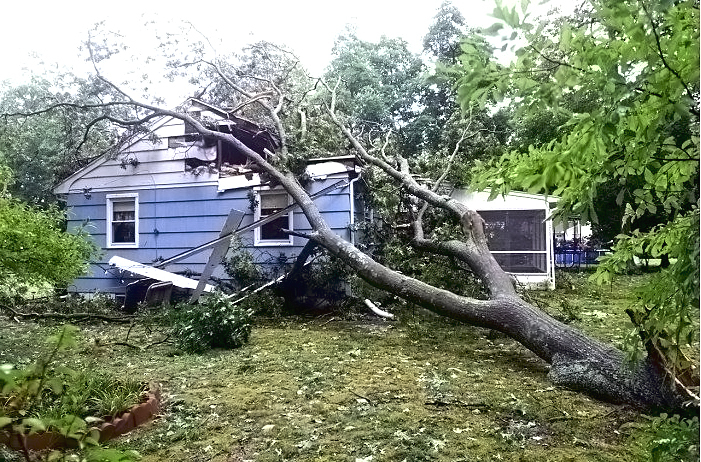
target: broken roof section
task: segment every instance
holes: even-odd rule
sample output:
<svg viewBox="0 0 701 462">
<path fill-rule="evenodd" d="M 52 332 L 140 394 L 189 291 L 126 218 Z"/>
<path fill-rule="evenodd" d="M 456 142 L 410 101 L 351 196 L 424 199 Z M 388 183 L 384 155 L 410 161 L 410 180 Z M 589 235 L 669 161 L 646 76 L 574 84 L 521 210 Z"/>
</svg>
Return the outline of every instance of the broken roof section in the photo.
<svg viewBox="0 0 701 462">
<path fill-rule="evenodd" d="M 192 97 L 188 102 L 189 106 L 187 112 L 195 118 L 202 121 L 204 125 L 221 132 L 231 134 L 251 149 L 259 154 L 264 155 L 266 150 L 270 152 L 275 152 L 281 145 L 279 138 L 271 131 L 251 121 L 241 117 L 233 115 L 232 113 Z M 185 126 L 185 135 L 197 134 L 193 127 L 186 123 Z"/>
</svg>

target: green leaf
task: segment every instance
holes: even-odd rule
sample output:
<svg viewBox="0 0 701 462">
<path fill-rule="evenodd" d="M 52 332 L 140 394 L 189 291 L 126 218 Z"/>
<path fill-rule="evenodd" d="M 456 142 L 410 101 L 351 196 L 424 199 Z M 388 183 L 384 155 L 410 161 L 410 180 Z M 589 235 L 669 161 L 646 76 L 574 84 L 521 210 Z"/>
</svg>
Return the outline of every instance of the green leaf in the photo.
<svg viewBox="0 0 701 462">
<path fill-rule="evenodd" d="M 0 428 L 2 428 L 10 424 L 14 421 L 12 418 L 4 416 L 0 417 Z"/>
<path fill-rule="evenodd" d="M 43 431 L 46 431 L 46 427 L 45 423 L 41 420 L 36 418 L 26 418 L 22 420 L 22 424 L 30 430 L 30 433 L 35 433 Z"/>
</svg>

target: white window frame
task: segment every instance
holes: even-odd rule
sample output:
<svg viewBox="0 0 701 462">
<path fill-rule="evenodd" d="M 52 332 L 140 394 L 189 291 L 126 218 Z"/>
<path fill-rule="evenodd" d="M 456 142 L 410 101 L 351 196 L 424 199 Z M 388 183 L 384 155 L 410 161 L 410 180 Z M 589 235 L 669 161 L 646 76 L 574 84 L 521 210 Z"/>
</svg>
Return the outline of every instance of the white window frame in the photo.
<svg viewBox="0 0 701 462">
<path fill-rule="evenodd" d="M 107 248 L 139 248 L 139 206 L 138 193 L 127 193 L 125 194 L 107 194 L 106 197 L 107 206 L 106 225 L 106 240 Z M 123 199 L 133 199 L 134 203 L 134 215 L 135 231 L 134 242 L 113 242 L 113 223 L 114 213 L 113 206 L 115 202 L 127 202 Z"/>
<path fill-rule="evenodd" d="M 290 235 L 285 239 L 262 239 L 261 234 L 262 226 L 259 226 L 254 229 L 254 246 L 262 247 L 263 246 L 294 246 L 294 236 Z M 255 190 L 257 204 L 254 213 L 254 221 L 261 220 L 262 196 L 276 194 L 285 194 L 287 197 L 288 206 L 292 204 L 292 198 L 283 188 L 275 189 L 268 188 L 264 189 L 260 188 Z M 287 229 L 294 230 L 294 221 L 293 212 L 291 209 L 288 213 L 288 224 Z"/>
</svg>

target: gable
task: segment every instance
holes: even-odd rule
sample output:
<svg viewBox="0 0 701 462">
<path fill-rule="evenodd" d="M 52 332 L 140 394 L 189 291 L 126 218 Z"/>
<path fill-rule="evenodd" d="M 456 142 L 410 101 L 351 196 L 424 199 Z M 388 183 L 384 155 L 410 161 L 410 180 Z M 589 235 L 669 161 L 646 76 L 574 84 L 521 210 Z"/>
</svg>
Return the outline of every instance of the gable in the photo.
<svg viewBox="0 0 701 462">
<path fill-rule="evenodd" d="M 215 184 L 222 178 L 240 175 L 250 176 L 252 170 L 245 156 L 234 148 L 213 138 L 209 139 L 193 132 L 193 128 L 180 119 L 164 116 L 151 125 L 149 134 L 136 135 L 123 143 L 117 155 L 111 158 L 102 157 L 70 176 L 54 188 L 54 193 L 58 195 L 91 191 L 103 191 L 163 187 L 179 187 Z M 189 112 L 224 133 L 231 133 L 250 148 L 264 156 L 267 150 L 272 152 L 280 146 L 278 140 L 266 130 L 247 120 L 234 116 L 205 104 L 193 101 Z"/>
</svg>

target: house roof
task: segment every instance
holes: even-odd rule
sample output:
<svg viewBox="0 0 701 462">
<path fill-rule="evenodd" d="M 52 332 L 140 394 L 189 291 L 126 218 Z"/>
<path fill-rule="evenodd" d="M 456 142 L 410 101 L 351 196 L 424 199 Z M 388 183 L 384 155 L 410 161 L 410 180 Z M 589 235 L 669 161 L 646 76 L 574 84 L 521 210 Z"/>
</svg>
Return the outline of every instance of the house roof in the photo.
<svg viewBox="0 0 701 462">
<path fill-rule="evenodd" d="M 509 192 L 505 197 L 500 195 L 489 201 L 491 190 L 487 189 L 483 191 L 476 192 L 465 189 L 455 189 L 452 194 L 453 198 L 468 205 L 477 211 L 496 210 L 516 210 L 539 209 L 549 210 L 552 204 L 558 203 L 559 197 L 551 195 L 547 196 L 540 194 L 534 194 L 516 191 Z"/>
<path fill-rule="evenodd" d="M 189 106 L 188 112 L 201 112 L 205 123 L 216 123 L 217 130 L 232 134 L 250 148 L 262 155 L 267 151 L 273 152 L 281 146 L 278 138 L 268 130 L 246 119 L 233 115 L 225 110 L 199 100 L 192 98 L 185 103 Z M 150 138 L 153 133 L 162 138 L 185 135 L 184 122 L 170 116 L 163 116 L 154 120 L 149 126 L 149 132 L 132 136 L 123 141 L 119 149 L 119 154 L 149 151 L 166 150 L 165 146 L 158 147 L 151 142 Z M 58 195 L 64 195 L 85 186 L 80 180 L 88 177 L 102 167 L 116 163 L 114 159 L 107 156 L 101 156 L 66 178 L 54 188 L 54 193 Z M 119 170 L 112 176 L 118 176 L 128 174 Z M 150 148 L 144 148 L 142 143 L 149 143 Z"/>
</svg>

